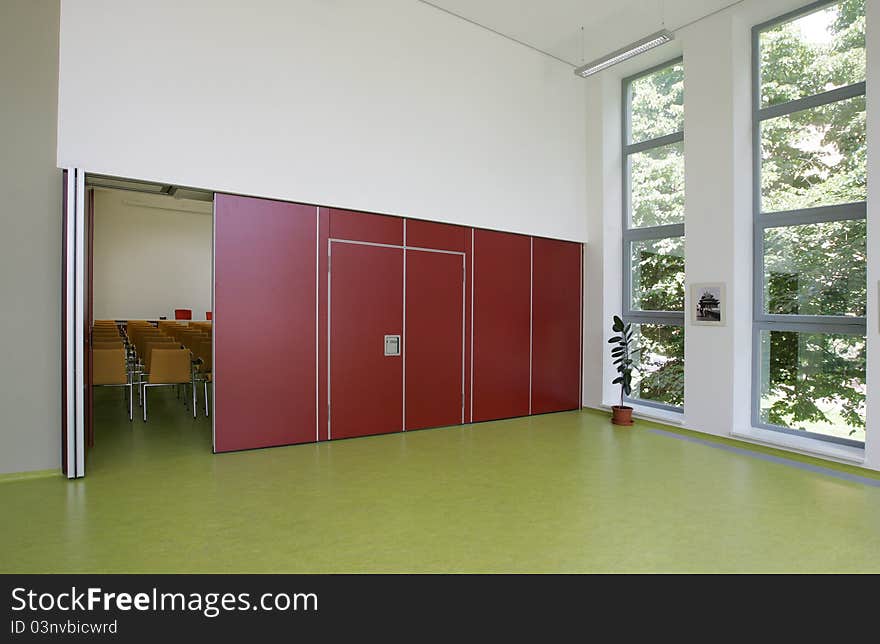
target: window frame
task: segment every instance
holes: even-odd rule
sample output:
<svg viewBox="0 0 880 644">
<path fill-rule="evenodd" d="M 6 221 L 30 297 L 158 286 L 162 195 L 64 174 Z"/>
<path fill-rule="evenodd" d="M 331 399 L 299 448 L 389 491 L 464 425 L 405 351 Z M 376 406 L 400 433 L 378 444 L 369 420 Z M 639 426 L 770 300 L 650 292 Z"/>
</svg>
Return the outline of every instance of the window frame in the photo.
<svg viewBox="0 0 880 644">
<path fill-rule="evenodd" d="M 658 240 L 685 236 L 685 223 L 633 228 L 630 226 L 632 209 L 631 190 L 631 155 L 685 141 L 684 127 L 679 131 L 635 143 L 629 143 L 631 128 L 631 94 L 629 89 L 632 82 L 666 68 L 684 62 L 683 56 L 678 56 L 621 79 L 621 149 L 622 193 L 622 318 L 625 322 L 635 324 L 650 324 L 668 326 L 685 326 L 685 311 L 655 311 L 633 310 L 632 305 L 632 242 Z M 685 407 L 626 396 L 624 402 L 682 414 Z"/>
<path fill-rule="evenodd" d="M 830 315 L 789 315 L 764 313 L 764 231 L 770 228 L 815 224 L 837 221 L 867 220 L 867 202 L 863 201 L 782 211 L 764 212 L 762 206 L 761 166 L 762 162 L 761 125 L 764 121 L 803 110 L 831 104 L 866 94 L 866 80 L 839 88 L 765 107 L 761 107 L 761 34 L 767 30 L 829 6 L 840 4 L 841 0 L 818 0 L 752 27 L 751 66 L 752 81 L 753 245 L 752 400 L 751 418 L 753 427 L 845 445 L 863 448 L 865 443 L 861 441 L 796 429 L 764 422 L 760 413 L 762 365 L 761 336 L 762 331 L 779 331 L 866 336 L 867 322 L 865 317 Z"/>
</svg>

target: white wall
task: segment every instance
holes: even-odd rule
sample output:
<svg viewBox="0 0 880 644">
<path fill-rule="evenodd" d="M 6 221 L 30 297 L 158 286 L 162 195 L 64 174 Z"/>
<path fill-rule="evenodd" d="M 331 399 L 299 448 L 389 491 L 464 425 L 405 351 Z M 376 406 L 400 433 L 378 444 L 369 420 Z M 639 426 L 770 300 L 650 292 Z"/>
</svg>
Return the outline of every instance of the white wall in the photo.
<svg viewBox="0 0 880 644">
<path fill-rule="evenodd" d="M 598 408 L 605 401 L 613 401 L 618 392 L 613 391 L 609 384 L 614 377 L 613 365 L 606 358 L 606 340 L 609 336 L 611 314 L 620 314 L 622 250 L 622 200 L 620 164 L 622 156 L 621 145 L 620 93 L 621 79 L 611 74 L 599 74 L 585 81 L 587 94 L 587 125 L 586 148 L 588 152 L 587 186 L 588 204 L 587 221 L 589 242 L 585 247 L 584 306 L 584 380 L 583 405 Z"/>
<path fill-rule="evenodd" d="M 600 339 L 608 336 L 611 315 L 621 309 L 621 157 L 620 142 L 621 80 L 627 76 L 683 54 L 685 69 L 686 284 L 723 281 L 727 286 L 728 324 L 723 328 L 694 326 L 686 318 L 685 379 L 685 413 L 677 420 L 686 428 L 721 436 L 734 435 L 758 442 L 772 441 L 789 449 L 859 463 L 862 459 L 851 450 L 816 441 L 751 428 L 752 229 L 751 94 L 751 27 L 808 3 L 804 0 L 748 0 L 677 32 L 674 42 L 587 79 L 587 174 L 590 179 L 587 205 L 589 233 L 588 264 L 586 279 L 584 402 L 590 407 L 613 403 L 618 390 L 610 385 L 611 361 Z M 877 282 L 880 277 L 880 254 L 869 253 L 868 341 L 869 345 L 867 438 L 863 465 L 880 470 L 880 400 L 874 395 L 880 362 L 878 330 Z M 880 9 L 875 2 L 868 2 L 868 126 L 871 139 L 880 128 L 880 110 L 875 105 L 880 71 Z M 878 146 L 869 146 L 869 248 L 877 248 L 880 209 L 874 202 L 880 184 Z"/>
<path fill-rule="evenodd" d="M 174 308 L 191 308 L 195 319 L 205 319 L 205 311 L 211 311 L 212 277 L 212 204 L 198 201 L 179 200 L 169 197 L 108 190 L 96 190 L 94 219 L 93 310 L 95 319 L 154 319 L 163 315 L 172 320 Z"/>
<path fill-rule="evenodd" d="M 61 172 L 55 168 L 58 50 L 56 33 L 59 17 L 58 0 L 4 0 L 0 14 L 0 88 L 0 138 L 3 148 L 0 157 L 0 293 L 0 359 L 4 367 L 0 372 L 0 473 L 60 468 L 61 449 L 61 351 Z"/>
<path fill-rule="evenodd" d="M 57 163 L 96 172 L 324 205 L 337 206 L 582 241 L 585 233 L 585 169 L 583 85 L 568 66 L 424 4 L 410 0 L 295 0 L 213 1 L 62 0 L 59 141 Z"/>
</svg>

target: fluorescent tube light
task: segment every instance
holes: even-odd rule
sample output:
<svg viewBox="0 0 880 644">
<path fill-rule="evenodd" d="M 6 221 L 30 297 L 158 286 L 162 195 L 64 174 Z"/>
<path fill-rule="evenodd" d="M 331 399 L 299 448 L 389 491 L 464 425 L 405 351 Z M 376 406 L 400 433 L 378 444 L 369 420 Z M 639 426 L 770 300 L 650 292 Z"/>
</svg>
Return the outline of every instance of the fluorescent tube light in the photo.
<svg viewBox="0 0 880 644">
<path fill-rule="evenodd" d="M 671 41 L 674 37 L 672 31 L 662 30 L 637 41 L 608 55 L 604 56 L 574 70 L 575 74 L 582 77 L 587 77 L 614 65 L 629 59 L 653 48 Z"/>
<path fill-rule="evenodd" d="M 136 180 L 124 179 L 102 175 L 88 174 L 86 178 L 86 187 L 103 188 L 134 191 L 155 194 L 165 194 L 170 187 L 165 184 Z"/>
</svg>

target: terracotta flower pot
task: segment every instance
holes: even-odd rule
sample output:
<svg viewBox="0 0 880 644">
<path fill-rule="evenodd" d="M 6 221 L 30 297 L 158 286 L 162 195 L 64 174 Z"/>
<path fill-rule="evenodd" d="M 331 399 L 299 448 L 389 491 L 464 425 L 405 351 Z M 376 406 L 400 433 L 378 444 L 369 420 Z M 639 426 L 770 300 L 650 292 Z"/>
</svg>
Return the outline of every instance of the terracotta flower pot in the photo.
<svg viewBox="0 0 880 644">
<path fill-rule="evenodd" d="M 614 405 L 612 408 L 612 423 L 616 425 L 630 426 L 633 425 L 632 415 L 633 407 Z"/>
</svg>

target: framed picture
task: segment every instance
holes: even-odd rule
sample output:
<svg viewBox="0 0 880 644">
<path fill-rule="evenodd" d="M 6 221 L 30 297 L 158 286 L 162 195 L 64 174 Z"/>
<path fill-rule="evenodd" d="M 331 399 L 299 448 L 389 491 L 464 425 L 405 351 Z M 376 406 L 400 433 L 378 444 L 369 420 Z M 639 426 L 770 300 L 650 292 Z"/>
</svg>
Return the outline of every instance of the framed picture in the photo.
<svg viewBox="0 0 880 644">
<path fill-rule="evenodd" d="M 691 296 L 690 305 L 692 313 L 691 320 L 693 324 L 698 325 L 725 326 L 726 322 L 727 310 L 725 287 L 724 283 L 708 283 L 691 285 Z"/>
</svg>

